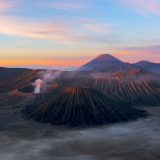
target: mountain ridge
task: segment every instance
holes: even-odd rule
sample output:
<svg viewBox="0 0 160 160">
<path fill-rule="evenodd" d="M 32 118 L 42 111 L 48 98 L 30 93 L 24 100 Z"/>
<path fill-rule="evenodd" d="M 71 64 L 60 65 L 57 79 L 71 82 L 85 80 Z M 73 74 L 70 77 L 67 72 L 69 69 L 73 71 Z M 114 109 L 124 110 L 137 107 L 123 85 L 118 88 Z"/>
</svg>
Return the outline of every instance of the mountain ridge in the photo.
<svg viewBox="0 0 160 160">
<path fill-rule="evenodd" d="M 126 71 L 134 69 L 138 69 L 140 68 L 132 64 L 128 63 L 126 63 L 120 60 L 109 54 L 102 54 L 100 55 L 94 59 L 85 64 L 78 69 L 78 71 L 88 71 L 103 72 L 107 72 L 112 73 L 120 71 Z"/>
<path fill-rule="evenodd" d="M 133 64 L 141 68 L 142 69 L 148 70 L 148 71 L 156 73 L 160 73 L 160 63 L 156 63 L 148 61 L 143 60 L 141 61 L 140 61 L 136 63 Z"/>
</svg>

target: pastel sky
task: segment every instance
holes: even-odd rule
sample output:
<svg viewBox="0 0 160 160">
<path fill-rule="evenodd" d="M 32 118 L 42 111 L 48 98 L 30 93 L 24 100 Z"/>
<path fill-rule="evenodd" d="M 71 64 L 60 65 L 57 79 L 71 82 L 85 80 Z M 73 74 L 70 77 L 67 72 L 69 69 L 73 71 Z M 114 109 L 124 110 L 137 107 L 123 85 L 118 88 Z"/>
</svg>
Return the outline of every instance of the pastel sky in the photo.
<svg viewBox="0 0 160 160">
<path fill-rule="evenodd" d="M 85 63 L 100 54 L 109 53 L 117 57 L 126 62 L 130 62 L 132 63 L 141 60 L 149 60 L 155 62 L 160 62 L 160 0 L 0 0 L 0 66 L 37 66 L 47 67 L 51 66 L 62 67 L 77 67 Z"/>
</svg>

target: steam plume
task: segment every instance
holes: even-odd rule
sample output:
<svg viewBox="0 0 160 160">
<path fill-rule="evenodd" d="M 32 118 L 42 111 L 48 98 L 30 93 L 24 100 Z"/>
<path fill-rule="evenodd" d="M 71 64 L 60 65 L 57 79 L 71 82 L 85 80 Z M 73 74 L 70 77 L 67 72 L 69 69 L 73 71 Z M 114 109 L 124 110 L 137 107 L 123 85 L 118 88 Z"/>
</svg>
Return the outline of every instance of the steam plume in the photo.
<svg viewBox="0 0 160 160">
<path fill-rule="evenodd" d="M 33 84 L 34 88 L 35 86 L 34 93 L 37 93 L 46 92 L 47 84 L 47 83 L 52 82 L 52 83 L 56 81 L 55 80 L 61 76 L 62 72 L 63 71 L 58 71 L 46 70 L 48 71 L 43 71 L 39 73 L 39 76 L 40 78 L 36 80 Z"/>
<path fill-rule="evenodd" d="M 40 93 L 41 91 L 41 87 L 43 83 L 44 82 L 40 79 L 38 79 L 34 82 L 33 86 L 34 84 L 35 88 L 34 93 Z"/>
</svg>

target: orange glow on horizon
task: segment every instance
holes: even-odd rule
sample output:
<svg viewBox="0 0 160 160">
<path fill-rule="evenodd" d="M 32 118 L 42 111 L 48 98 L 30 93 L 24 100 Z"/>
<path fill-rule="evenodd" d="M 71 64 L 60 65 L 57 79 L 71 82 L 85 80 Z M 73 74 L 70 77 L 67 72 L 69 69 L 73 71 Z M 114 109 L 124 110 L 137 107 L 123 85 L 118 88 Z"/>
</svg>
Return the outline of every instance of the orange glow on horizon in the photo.
<svg viewBox="0 0 160 160">
<path fill-rule="evenodd" d="M 65 60 L 67 61 L 63 60 L 0 60 L 0 66 L 3 67 L 19 66 L 48 66 L 55 67 L 53 66 L 60 67 L 78 67 L 86 63 L 88 61 L 84 60 Z"/>
<path fill-rule="evenodd" d="M 35 57 L 33 57 L 34 59 L 15 58 L 9 59 L 4 58 L 0 59 L 0 67 L 20 67 L 20 66 L 24 67 L 29 66 L 27 67 L 33 66 L 52 67 L 79 67 L 85 64 L 91 60 L 95 58 L 101 54 L 94 54 L 94 55 L 86 57 L 80 57 L 76 59 L 73 59 L 71 55 L 70 57 L 71 59 L 63 57 L 63 59 L 44 59 L 40 58 L 36 60 Z M 121 51 L 113 53 L 112 55 L 117 58 L 125 62 L 134 63 L 142 60 L 146 60 L 159 63 L 160 62 L 159 55 L 159 54 L 153 52 L 142 50 L 123 50 L 125 51 Z M 152 54 L 153 53 L 155 54 Z"/>
</svg>

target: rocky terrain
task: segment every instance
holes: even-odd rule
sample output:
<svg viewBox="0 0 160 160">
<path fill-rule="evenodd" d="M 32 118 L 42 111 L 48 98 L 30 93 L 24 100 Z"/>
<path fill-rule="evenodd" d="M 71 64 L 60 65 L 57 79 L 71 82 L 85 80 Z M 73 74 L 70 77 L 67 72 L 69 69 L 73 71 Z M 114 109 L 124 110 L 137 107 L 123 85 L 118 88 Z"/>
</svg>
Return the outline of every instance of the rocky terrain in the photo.
<svg viewBox="0 0 160 160">
<path fill-rule="evenodd" d="M 0 88 L 0 104 L 3 114 L 1 122 L 1 126 L 3 126 L 10 122 L 9 118 L 14 117 L 14 121 L 25 121 L 34 120 L 43 123 L 50 123 L 54 125 L 77 126 L 89 126 L 106 124 L 124 121 L 129 121 L 140 117 L 144 117 L 148 114 L 140 110 L 141 106 L 158 106 L 160 103 L 160 74 L 147 71 L 147 70 L 138 68 L 133 65 L 129 64 L 121 70 L 118 69 L 123 62 L 112 56 L 104 54 L 95 59 L 87 64 L 95 69 L 89 71 L 81 70 L 83 66 L 78 70 L 74 71 L 55 71 L 22 69 L 17 69 L 16 73 L 11 75 L 12 69 L 6 69 L 2 68 L 0 74 L 1 79 Z M 13 78 L 8 78 L 4 73 L 5 70 L 9 70 L 7 72 Z M 134 109 L 135 105 L 139 109 Z M 38 88 L 38 92 L 34 91 Z M 101 69 L 105 67 L 105 70 Z"/>
</svg>

